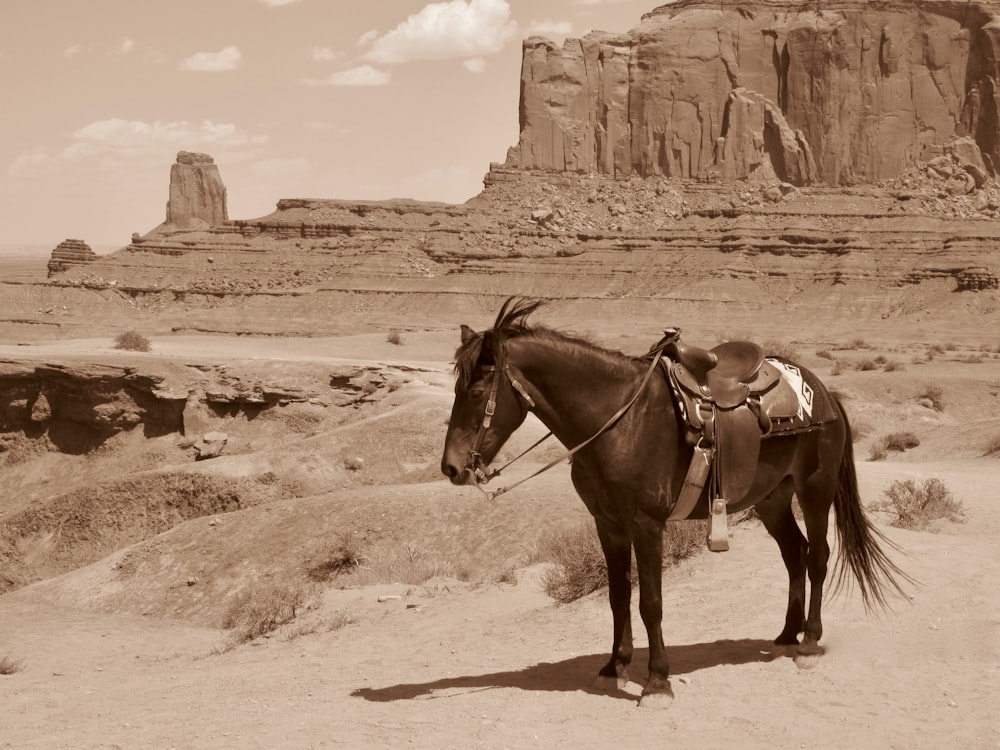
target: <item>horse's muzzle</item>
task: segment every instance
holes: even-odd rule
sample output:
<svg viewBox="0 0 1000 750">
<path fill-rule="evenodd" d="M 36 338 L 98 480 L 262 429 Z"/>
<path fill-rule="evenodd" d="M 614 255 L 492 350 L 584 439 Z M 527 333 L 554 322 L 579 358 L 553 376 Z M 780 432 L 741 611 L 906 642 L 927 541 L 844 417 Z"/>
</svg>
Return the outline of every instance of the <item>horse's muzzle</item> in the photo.
<svg viewBox="0 0 1000 750">
<path fill-rule="evenodd" d="M 476 484 L 476 478 L 472 470 L 467 466 L 460 467 L 447 459 L 443 459 L 441 466 L 442 472 L 450 481 L 454 485 L 460 486 L 472 484 Z"/>
</svg>

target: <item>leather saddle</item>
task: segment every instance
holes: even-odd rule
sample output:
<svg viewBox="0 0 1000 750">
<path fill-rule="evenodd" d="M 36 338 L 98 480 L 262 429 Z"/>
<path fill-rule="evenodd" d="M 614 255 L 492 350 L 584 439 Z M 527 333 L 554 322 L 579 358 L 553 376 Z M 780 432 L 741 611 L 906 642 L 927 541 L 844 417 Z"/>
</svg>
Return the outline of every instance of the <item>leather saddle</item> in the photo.
<svg viewBox="0 0 1000 750">
<path fill-rule="evenodd" d="M 765 352 L 758 344 L 747 341 L 730 341 L 707 350 L 680 341 L 680 329 L 668 329 L 660 344 L 666 357 L 672 361 L 669 367 L 670 380 L 687 422 L 689 442 L 710 452 L 715 494 L 730 504 L 740 501 L 749 491 L 757 471 L 761 440 L 771 433 L 773 421 L 794 417 L 801 410 L 798 398 L 776 367 L 765 359 Z"/>
</svg>

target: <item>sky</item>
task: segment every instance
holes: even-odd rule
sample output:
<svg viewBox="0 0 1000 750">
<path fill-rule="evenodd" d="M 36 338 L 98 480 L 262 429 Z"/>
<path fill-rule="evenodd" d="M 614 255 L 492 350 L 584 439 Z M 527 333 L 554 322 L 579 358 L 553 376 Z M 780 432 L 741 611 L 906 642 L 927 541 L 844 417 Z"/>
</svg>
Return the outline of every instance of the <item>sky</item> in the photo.
<svg viewBox="0 0 1000 750">
<path fill-rule="evenodd" d="M 490 162 L 502 162 L 518 138 L 518 100 L 522 39 L 537 33 L 559 42 L 595 29 L 624 33 L 665 0 L 424 0 L 0 0 L 0 243 L 54 246 L 67 237 L 83 239 L 96 249 L 125 246 L 133 232 L 146 233 L 164 221 L 171 165 L 181 149 L 213 156 L 227 190 L 231 219 L 252 219 L 272 212 L 279 198 L 414 199 L 461 203 L 479 193 Z"/>
</svg>

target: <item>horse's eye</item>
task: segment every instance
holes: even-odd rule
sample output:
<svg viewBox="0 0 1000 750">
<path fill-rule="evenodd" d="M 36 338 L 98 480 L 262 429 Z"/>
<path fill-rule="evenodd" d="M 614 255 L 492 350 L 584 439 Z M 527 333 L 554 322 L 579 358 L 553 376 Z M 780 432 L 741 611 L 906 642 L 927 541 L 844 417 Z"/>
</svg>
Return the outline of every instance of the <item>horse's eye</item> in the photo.
<svg viewBox="0 0 1000 750">
<path fill-rule="evenodd" d="M 469 393 L 470 397 L 474 399 L 479 399 L 483 396 L 485 392 L 485 388 L 470 388 Z"/>
</svg>

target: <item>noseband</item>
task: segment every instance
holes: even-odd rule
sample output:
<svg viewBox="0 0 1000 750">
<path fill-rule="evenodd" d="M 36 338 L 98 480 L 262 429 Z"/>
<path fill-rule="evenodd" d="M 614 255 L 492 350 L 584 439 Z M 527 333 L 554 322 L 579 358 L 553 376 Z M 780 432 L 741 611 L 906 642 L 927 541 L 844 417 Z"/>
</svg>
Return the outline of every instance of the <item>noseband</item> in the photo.
<svg viewBox="0 0 1000 750">
<path fill-rule="evenodd" d="M 483 372 L 489 372 L 491 376 L 491 387 L 484 414 L 476 439 L 468 456 L 465 468 L 472 471 L 476 478 L 477 485 L 486 483 L 499 474 L 513 461 L 498 469 L 487 471 L 487 466 L 482 457 L 481 452 L 487 432 L 491 425 L 497 405 L 496 401 L 500 379 L 497 375 L 497 367 L 485 367 Z M 535 407 L 535 403 L 523 386 L 511 373 L 509 364 L 504 364 L 503 371 L 514 390 L 526 401 L 530 409 Z"/>
</svg>

